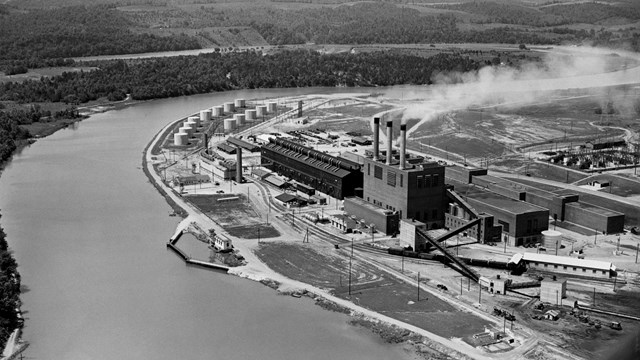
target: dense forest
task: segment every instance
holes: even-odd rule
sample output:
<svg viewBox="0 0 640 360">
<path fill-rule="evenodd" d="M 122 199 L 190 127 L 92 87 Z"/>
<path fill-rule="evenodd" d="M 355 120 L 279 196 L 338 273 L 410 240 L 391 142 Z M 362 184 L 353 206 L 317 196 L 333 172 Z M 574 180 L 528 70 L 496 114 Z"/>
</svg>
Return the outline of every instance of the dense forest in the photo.
<svg viewBox="0 0 640 360">
<path fill-rule="evenodd" d="M 19 324 L 19 319 L 17 310 L 20 306 L 19 293 L 20 295 L 20 276 L 17 270 L 17 264 L 9 249 L 4 230 L 0 226 L 0 349 L 4 349 L 5 344 L 12 332 Z"/>
<path fill-rule="evenodd" d="M 564 25 L 580 23 L 595 24 L 600 21 L 611 18 L 623 18 L 632 21 L 640 19 L 640 8 L 629 4 L 617 4 L 613 5 L 601 3 L 558 4 L 537 8 L 515 4 L 488 2 L 467 2 L 448 5 L 434 5 L 438 8 L 460 11 L 482 16 L 472 21 L 479 23 L 494 23 L 528 25 L 538 27 Z"/>
<path fill-rule="evenodd" d="M 9 14 L 6 10 L 4 15 L 0 16 L 0 66 L 7 69 L 24 67 L 31 68 L 40 66 L 61 65 L 67 65 L 61 58 L 109 54 L 120 54 L 191 49 L 200 48 L 197 39 L 179 35 L 163 37 L 142 33 L 135 33 L 128 30 L 135 25 L 120 12 L 108 6 L 75 6 L 49 10 L 32 10 L 28 12 L 14 12 Z"/>
<path fill-rule="evenodd" d="M 382 86 L 398 84 L 429 84 L 433 74 L 442 71 L 467 71 L 476 69 L 482 65 L 459 55 L 441 54 L 428 58 L 384 52 L 323 55 L 312 51 L 298 50 L 281 52 L 265 56 L 258 52 L 250 52 L 223 54 L 217 53 L 127 62 L 123 61 L 101 62 L 94 63 L 100 70 L 85 72 L 69 72 L 59 76 L 32 81 L 0 84 L 0 99 L 26 103 L 49 101 L 56 102 L 81 103 L 102 97 L 121 98 L 127 93 L 140 100 L 178 96 L 235 89 L 289 87 L 330 86 Z"/>
</svg>

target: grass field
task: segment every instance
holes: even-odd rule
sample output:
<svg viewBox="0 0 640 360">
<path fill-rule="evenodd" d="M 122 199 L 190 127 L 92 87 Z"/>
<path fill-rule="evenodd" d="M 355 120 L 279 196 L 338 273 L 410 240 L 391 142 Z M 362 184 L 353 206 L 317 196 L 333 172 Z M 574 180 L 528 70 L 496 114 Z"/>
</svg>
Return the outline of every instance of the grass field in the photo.
<svg viewBox="0 0 640 360">
<path fill-rule="evenodd" d="M 271 243 L 262 245 L 255 253 L 271 268 L 285 276 L 324 288 L 332 289 L 335 295 L 345 298 L 349 298 L 355 303 L 369 309 L 422 328 L 444 337 L 460 337 L 465 338 L 483 331 L 488 322 L 466 312 L 459 311 L 448 303 L 423 291 L 418 302 L 417 286 L 399 280 L 368 263 L 356 259 L 352 263 L 351 297 L 349 294 L 349 255 L 348 248 L 337 250 L 327 244 L 315 244 L 313 242 L 308 244 Z M 429 280 L 423 276 L 424 281 Z M 281 255 L 286 254 L 286 258 Z"/>
</svg>

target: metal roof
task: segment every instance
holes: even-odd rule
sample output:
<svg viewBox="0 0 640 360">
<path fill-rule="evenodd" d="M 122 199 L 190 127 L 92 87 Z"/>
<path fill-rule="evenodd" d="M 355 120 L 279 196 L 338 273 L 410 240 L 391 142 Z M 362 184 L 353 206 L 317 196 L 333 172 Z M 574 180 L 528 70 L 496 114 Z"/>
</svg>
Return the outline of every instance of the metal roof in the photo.
<svg viewBox="0 0 640 360">
<path fill-rule="evenodd" d="M 277 187 L 282 187 L 287 182 L 273 175 L 270 175 L 266 177 L 263 180 Z"/>
<path fill-rule="evenodd" d="M 297 200 L 297 197 L 293 195 L 286 193 L 282 193 L 274 198 L 285 203 L 293 202 L 293 201 Z"/>
<path fill-rule="evenodd" d="M 522 257 L 523 260 L 529 262 L 536 262 L 569 266 L 593 269 L 606 271 L 613 270 L 615 271 L 615 266 L 610 262 L 594 260 L 590 260 L 568 257 L 534 253 L 524 253 Z"/>
</svg>

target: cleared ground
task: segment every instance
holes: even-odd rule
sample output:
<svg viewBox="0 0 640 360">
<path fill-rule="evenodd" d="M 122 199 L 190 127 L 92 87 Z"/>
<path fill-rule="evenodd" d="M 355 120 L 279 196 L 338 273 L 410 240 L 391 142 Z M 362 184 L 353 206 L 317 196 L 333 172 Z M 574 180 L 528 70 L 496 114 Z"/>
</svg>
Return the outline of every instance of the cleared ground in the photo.
<svg viewBox="0 0 640 360">
<path fill-rule="evenodd" d="M 288 277 L 318 286 L 331 289 L 338 296 L 351 299 L 354 303 L 383 314 L 419 327 L 444 337 L 460 337 L 468 341 L 471 335 L 482 332 L 489 323 L 471 314 L 459 310 L 448 303 L 422 290 L 419 301 L 417 287 L 400 280 L 370 264 L 356 259 L 352 262 L 351 295 L 349 297 L 349 248 L 337 249 L 321 243 L 317 245 L 313 243 L 303 244 L 277 243 L 262 244 L 256 253 L 269 267 Z"/>
<path fill-rule="evenodd" d="M 216 194 L 214 195 L 193 195 L 185 196 L 185 198 L 196 206 L 207 215 L 215 219 L 230 235 L 249 239 L 277 237 L 281 234 L 270 225 L 266 224 L 247 201 L 245 194 Z M 221 199 L 228 199 L 238 197 L 235 200 L 219 201 Z"/>
</svg>

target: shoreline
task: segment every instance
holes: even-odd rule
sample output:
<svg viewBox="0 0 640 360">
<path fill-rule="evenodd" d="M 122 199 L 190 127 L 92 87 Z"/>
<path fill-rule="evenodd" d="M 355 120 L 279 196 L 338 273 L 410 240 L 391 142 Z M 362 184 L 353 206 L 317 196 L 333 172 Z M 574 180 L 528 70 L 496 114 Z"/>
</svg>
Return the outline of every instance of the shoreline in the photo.
<svg viewBox="0 0 640 360">
<path fill-rule="evenodd" d="M 347 300 L 334 296 L 327 291 L 302 282 L 296 281 L 274 271 L 261 261 L 249 247 L 241 241 L 234 241 L 248 263 L 242 266 L 230 268 L 228 274 L 259 282 L 274 289 L 280 294 L 286 295 L 297 294 L 311 294 L 318 305 L 326 309 L 349 314 L 351 325 L 364 327 L 387 342 L 411 346 L 415 355 L 425 354 L 431 358 L 435 355 L 460 359 L 487 359 L 492 358 L 488 354 L 469 346 L 461 347 L 462 342 L 441 337 L 425 330 L 359 306 Z M 204 228 L 213 228 L 232 239 L 237 239 L 230 235 L 216 222 L 189 204 L 165 185 L 150 160 L 153 155 L 153 150 L 166 132 L 176 123 L 182 120 L 178 119 L 161 128 L 145 147 L 143 153 L 143 171 L 151 183 L 165 199 L 174 211 L 184 217 L 182 221 L 177 225 L 176 232 L 185 229 L 191 222 L 195 222 Z M 431 354 L 425 349 L 434 349 Z"/>
</svg>

